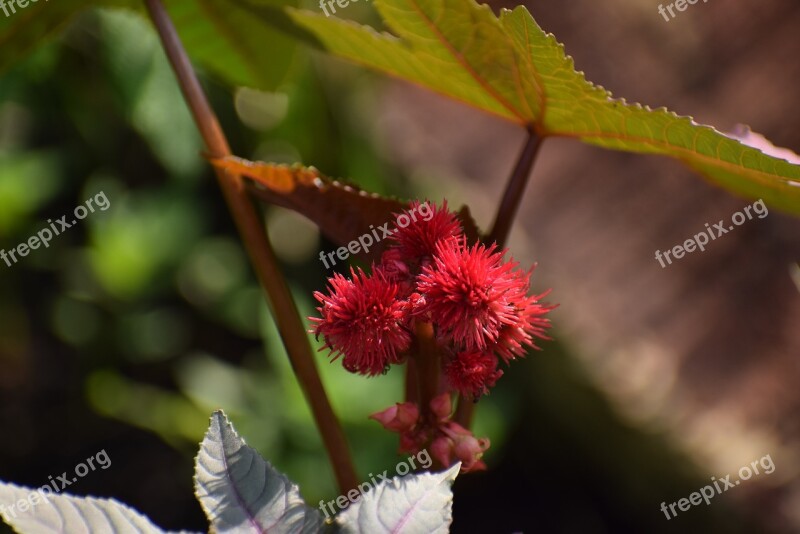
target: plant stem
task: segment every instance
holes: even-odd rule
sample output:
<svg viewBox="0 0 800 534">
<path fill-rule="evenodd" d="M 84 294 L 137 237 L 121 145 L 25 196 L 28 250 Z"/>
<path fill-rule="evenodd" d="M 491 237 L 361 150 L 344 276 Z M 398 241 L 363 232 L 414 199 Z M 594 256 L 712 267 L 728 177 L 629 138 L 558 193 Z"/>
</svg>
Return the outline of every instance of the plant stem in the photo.
<svg viewBox="0 0 800 534">
<path fill-rule="evenodd" d="M 278 329 L 295 373 L 309 403 L 329 456 L 340 490 L 344 494 L 357 486 L 358 481 L 343 431 L 327 397 L 316 366 L 309 341 L 296 306 L 268 238 L 263 221 L 248 194 L 242 176 L 215 169 L 220 186 L 257 276 L 271 305 Z M 216 116 L 210 106 L 169 16 L 160 0 L 144 0 L 154 23 L 179 84 L 209 153 L 217 159 L 231 155 L 229 145 Z"/>
<path fill-rule="evenodd" d="M 528 129 L 529 136 L 518 159 L 505 190 L 494 221 L 493 227 L 486 241 L 489 243 L 496 242 L 499 248 L 504 247 L 510 232 L 512 224 L 520 204 L 535 161 L 544 138 L 537 135 L 533 129 Z"/>
<path fill-rule="evenodd" d="M 417 397 L 421 413 L 426 418 L 430 412 L 430 401 L 439 393 L 440 354 L 435 338 L 432 323 L 418 322 L 416 326 L 416 346 L 414 352 L 414 368 L 416 369 Z"/>
<path fill-rule="evenodd" d="M 406 362 L 405 383 L 405 401 L 419 404 L 419 382 L 418 384 L 419 374 L 417 370 L 416 355 L 409 357 Z"/>
<path fill-rule="evenodd" d="M 504 247 L 509 236 L 512 224 L 522 199 L 524 191 L 540 148 L 544 138 L 537 135 L 533 128 L 528 128 L 528 138 L 521 152 L 507 185 L 500 203 L 491 232 L 485 240 L 488 243 L 497 243 L 498 247 Z M 454 420 L 466 428 L 470 428 L 476 403 L 460 394 Z"/>
</svg>

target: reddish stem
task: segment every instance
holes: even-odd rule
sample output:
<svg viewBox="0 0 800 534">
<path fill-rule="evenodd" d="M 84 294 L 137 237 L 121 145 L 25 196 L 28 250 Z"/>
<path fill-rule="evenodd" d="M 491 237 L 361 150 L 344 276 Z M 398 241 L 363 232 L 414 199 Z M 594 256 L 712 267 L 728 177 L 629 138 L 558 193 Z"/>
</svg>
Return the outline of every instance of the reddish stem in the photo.
<svg viewBox="0 0 800 534">
<path fill-rule="evenodd" d="M 357 486 L 358 481 L 343 431 L 328 399 L 318 373 L 307 335 L 296 306 L 267 236 L 264 224 L 248 195 L 241 176 L 215 168 L 219 184 L 261 285 L 265 291 L 293 369 L 304 392 L 326 447 L 340 490 L 344 494 Z M 210 155 L 216 159 L 231 155 L 229 145 L 216 117 L 207 100 L 170 18 L 160 0 L 144 0 L 163 44 L 164 49 L 178 80 L 181 89 Z"/>
<path fill-rule="evenodd" d="M 505 245 L 531 173 L 532 168 L 544 138 L 537 135 L 533 130 L 528 129 L 528 138 L 521 152 L 505 190 L 495 218 L 492 230 L 486 240 L 489 243 L 496 242 L 501 249 Z"/>
<path fill-rule="evenodd" d="M 435 338 L 432 324 L 427 322 L 417 322 L 416 327 L 416 349 L 414 353 L 414 366 L 416 370 L 417 396 L 421 414 L 423 420 L 433 417 L 430 411 L 430 402 L 439 392 L 439 378 L 441 363 L 441 356 Z"/>
<path fill-rule="evenodd" d="M 405 379 L 405 401 L 419 404 L 419 378 L 416 361 L 416 357 L 414 356 L 408 358 L 406 362 Z"/>
</svg>

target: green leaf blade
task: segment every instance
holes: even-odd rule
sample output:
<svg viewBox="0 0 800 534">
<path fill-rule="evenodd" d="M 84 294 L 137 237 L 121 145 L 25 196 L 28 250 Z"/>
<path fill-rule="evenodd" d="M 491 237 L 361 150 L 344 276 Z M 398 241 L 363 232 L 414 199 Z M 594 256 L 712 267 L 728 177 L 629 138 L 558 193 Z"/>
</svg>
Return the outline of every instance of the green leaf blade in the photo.
<svg viewBox="0 0 800 534">
<path fill-rule="evenodd" d="M 231 85 L 251 87 L 264 90 L 272 90 L 278 87 L 285 78 L 296 58 L 296 47 L 293 40 L 258 17 L 254 17 L 249 9 L 237 0 L 175 0 L 164 3 L 190 56 L 213 71 Z M 290 1 L 282 5 L 291 5 Z"/>
<path fill-rule="evenodd" d="M 306 11 L 290 10 L 290 15 L 296 23 L 316 36 L 324 49 L 333 54 L 408 81 L 504 118 L 521 123 L 528 122 L 528 113 L 517 111 L 528 107 L 518 100 L 524 94 L 519 91 L 513 77 L 508 76 L 516 67 L 513 51 L 506 47 L 497 49 L 492 46 L 493 39 L 503 39 L 503 31 L 487 6 L 473 14 L 461 0 L 443 0 L 440 4 L 410 0 L 388 1 L 376 0 L 375 4 L 388 26 L 397 32 L 401 38 L 347 21 Z M 466 33 L 452 22 L 447 22 L 450 16 L 454 20 L 467 20 L 475 24 L 474 34 Z M 502 82 L 496 86 L 488 85 L 479 72 L 489 70 Z"/>
<path fill-rule="evenodd" d="M 613 98 L 608 91 L 587 81 L 555 38 L 541 29 L 524 6 L 502 11 L 498 19 L 486 5 L 479 5 L 472 0 L 376 0 L 375 4 L 386 24 L 395 35 L 379 33 L 368 27 L 308 12 L 291 10 L 290 15 L 296 23 L 314 35 L 327 52 L 411 82 L 505 119 L 530 126 L 541 136 L 569 137 L 609 149 L 667 156 L 680 161 L 717 184 L 739 195 L 762 199 L 780 209 L 800 215 L 800 166 L 790 163 L 663 108 L 655 109 Z"/>
</svg>

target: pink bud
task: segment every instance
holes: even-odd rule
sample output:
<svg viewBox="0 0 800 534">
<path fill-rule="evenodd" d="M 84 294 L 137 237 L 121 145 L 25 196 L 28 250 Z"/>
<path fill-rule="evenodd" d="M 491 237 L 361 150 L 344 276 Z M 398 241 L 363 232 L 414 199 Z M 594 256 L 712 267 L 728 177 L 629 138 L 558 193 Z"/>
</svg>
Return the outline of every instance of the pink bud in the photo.
<svg viewBox="0 0 800 534">
<path fill-rule="evenodd" d="M 440 430 L 455 440 L 465 436 L 472 437 L 473 435 L 471 431 L 465 428 L 459 424 L 453 421 L 447 421 L 440 426 Z"/>
<path fill-rule="evenodd" d="M 448 468 L 451 464 L 451 461 L 452 455 L 451 455 L 453 443 L 451 439 L 444 435 L 441 435 L 432 441 L 430 448 L 431 455 L 443 466 Z"/>
<path fill-rule="evenodd" d="M 467 466 L 467 464 L 462 464 L 461 472 L 466 473 L 470 472 L 483 471 L 487 469 L 486 464 L 481 460 L 475 460 L 471 465 Z"/>
<path fill-rule="evenodd" d="M 414 454 L 418 452 L 421 448 L 418 442 L 417 436 L 413 434 L 405 432 L 407 433 L 401 433 L 400 436 L 399 449 L 400 453 L 410 454 Z"/>
<path fill-rule="evenodd" d="M 430 402 L 430 408 L 440 421 L 446 420 L 450 416 L 452 409 L 451 397 L 449 392 L 446 392 L 433 398 Z"/>
<path fill-rule="evenodd" d="M 465 472 L 485 469 L 485 465 L 481 460 L 484 453 L 490 446 L 490 441 L 486 438 L 478 439 L 468 430 L 454 422 L 448 422 L 440 428 L 453 442 L 452 450 L 455 457 L 463 463 L 463 471 Z"/>
<path fill-rule="evenodd" d="M 419 418 L 419 409 L 417 405 L 411 402 L 399 403 L 383 411 L 370 415 L 369 418 L 377 421 L 390 431 L 399 432 L 406 432 L 412 429 Z"/>
<path fill-rule="evenodd" d="M 464 437 L 456 441 L 454 449 L 455 456 L 464 463 L 465 470 L 470 470 L 476 462 L 482 458 L 484 451 L 489 448 L 489 443 L 488 439 L 483 439 L 479 440 L 471 436 Z"/>
</svg>

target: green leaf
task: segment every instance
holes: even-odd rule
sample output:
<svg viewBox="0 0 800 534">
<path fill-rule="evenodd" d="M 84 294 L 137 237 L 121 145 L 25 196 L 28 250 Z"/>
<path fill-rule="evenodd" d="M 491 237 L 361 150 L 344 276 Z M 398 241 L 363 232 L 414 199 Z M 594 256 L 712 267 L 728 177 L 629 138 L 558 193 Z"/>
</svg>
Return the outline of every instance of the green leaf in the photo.
<svg viewBox="0 0 800 534">
<path fill-rule="evenodd" d="M 375 0 L 375 5 L 387 26 L 395 34 L 379 33 L 370 27 L 307 11 L 290 10 L 290 15 L 301 28 L 312 33 L 323 49 L 338 56 L 411 82 L 514 122 L 533 128 L 538 135 L 570 137 L 611 149 L 664 155 L 677 159 L 730 191 L 746 196 L 759 197 L 779 208 L 800 214 L 800 167 L 747 146 L 707 126 L 699 125 L 662 108 L 656 110 L 612 98 L 609 92 L 588 82 L 555 38 L 542 30 L 524 6 L 502 11 L 499 18 L 485 5 L 479 5 L 472 0 Z"/>
<path fill-rule="evenodd" d="M 195 484 L 196 494 L 215 532 L 258 533 L 266 532 L 283 533 L 316 533 L 322 531 L 324 523 L 320 512 L 305 505 L 297 486 L 265 460 L 240 437 L 221 410 L 212 414 L 210 427 L 203 441 L 196 461 Z"/>
<path fill-rule="evenodd" d="M 382 482 L 351 505 L 337 517 L 337 524 L 341 527 L 341 531 L 348 534 L 441 533 L 449 532 L 449 527 L 452 522 L 452 506 L 453 498 L 451 486 L 460 469 L 460 462 L 443 472 L 416 474 L 398 477 Z"/>
<path fill-rule="evenodd" d="M 296 47 L 293 40 L 263 18 L 253 16 L 250 7 L 243 8 L 239 0 L 171 0 L 164 3 L 187 51 L 192 59 L 207 67 L 232 85 L 242 85 L 267 90 L 276 88 L 285 78 L 295 58 Z M 76 15 L 92 5 L 77 0 L 60 0 L 54 3 L 40 0 L 24 9 L 17 8 L 17 13 L 6 18 L 0 9 L 0 72 L 20 61 L 36 46 L 51 38 Z M 97 7 L 116 7 L 131 8 L 146 16 L 142 3 L 131 0 L 101 0 L 93 4 Z M 279 7 L 296 4 L 296 0 L 262 0 L 251 3 L 256 7 L 280 13 Z"/>
<path fill-rule="evenodd" d="M 89 497 L 82 498 L 66 494 L 55 494 L 47 486 L 47 492 L 0 482 L 0 517 L 18 532 L 24 534 L 52 534 L 83 532 L 110 532 L 132 534 L 164 534 L 162 530 L 152 524 L 149 519 L 130 508 L 114 500 Z"/>
<path fill-rule="evenodd" d="M 238 0 L 172 0 L 164 2 L 186 49 L 192 58 L 220 75 L 230 84 L 247 86 L 266 90 L 276 88 L 285 78 L 295 58 L 295 45 L 293 40 L 275 27 L 266 23 L 262 18 L 254 17 L 249 9 L 243 9 Z M 297 0 L 256 0 L 252 5 L 273 8 L 297 4 Z"/>
<path fill-rule="evenodd" d="M 8 17 L 0 8 L 0 72 L 4 71 L 20 61 L 37 46 L 47 41 L 60 29 L 70 21 L 72 16 L 86 6 L 86 2 L 79 0 L 61 0 L 57 2 L 47 2 L 40 0 L 36 3 L 31 3 L 24 9 L 15 6 L 16 13 L 12 13 L 7 1 L 5 7 L 9 10 Z"/>
</svg>

